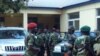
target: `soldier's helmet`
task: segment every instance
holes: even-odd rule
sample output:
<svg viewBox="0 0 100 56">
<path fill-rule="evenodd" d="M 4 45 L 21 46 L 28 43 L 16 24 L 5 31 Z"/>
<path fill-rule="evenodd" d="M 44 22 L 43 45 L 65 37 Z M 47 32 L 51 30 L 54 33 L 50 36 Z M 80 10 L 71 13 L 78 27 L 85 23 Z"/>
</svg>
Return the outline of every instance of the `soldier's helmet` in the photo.
<svg viewBox="0 0 100 56">
<path fill-rule="evenodd" d="M 92 29 L 90 27 L 86 25 L 86 26 L 81 27 L 81 31 L 88 31 L 88 32 Z"/>
</svg>

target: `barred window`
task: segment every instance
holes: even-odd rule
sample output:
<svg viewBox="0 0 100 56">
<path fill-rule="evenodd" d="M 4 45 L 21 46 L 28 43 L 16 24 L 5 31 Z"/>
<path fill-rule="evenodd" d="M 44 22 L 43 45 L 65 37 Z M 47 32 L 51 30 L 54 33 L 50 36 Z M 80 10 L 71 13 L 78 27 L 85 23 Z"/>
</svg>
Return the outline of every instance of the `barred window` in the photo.
<svg viewBox="0 0 100 56">
<path fill-rule="evenodd" d="M 67 14 L 69 15 L 69 19 L 72 19 L 79 18 L 79 12 L 73 12 L 75 13 L 71 13 Z"/>
<path fill-rule="evenodd" d="M 79 30 L 79 12 L 73 12 L 75 13 L 70 13 L 68 14 L 69 18 L 68 26 L 74 26 L 76 30 Z"/>
</svg>

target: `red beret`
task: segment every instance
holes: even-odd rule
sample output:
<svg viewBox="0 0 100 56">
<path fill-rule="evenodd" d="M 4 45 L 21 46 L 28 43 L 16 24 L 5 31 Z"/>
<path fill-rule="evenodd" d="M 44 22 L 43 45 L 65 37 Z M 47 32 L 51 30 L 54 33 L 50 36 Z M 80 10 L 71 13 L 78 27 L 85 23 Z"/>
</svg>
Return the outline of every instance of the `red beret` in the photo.
<svg viewBox="0 0 100 56">
<path fill-rule="evenodd" d="M 30 22 L 28 25 L 28 29 L 32 29 L 38 26 L 37 25 L 35 22 Z"/>
</svg>

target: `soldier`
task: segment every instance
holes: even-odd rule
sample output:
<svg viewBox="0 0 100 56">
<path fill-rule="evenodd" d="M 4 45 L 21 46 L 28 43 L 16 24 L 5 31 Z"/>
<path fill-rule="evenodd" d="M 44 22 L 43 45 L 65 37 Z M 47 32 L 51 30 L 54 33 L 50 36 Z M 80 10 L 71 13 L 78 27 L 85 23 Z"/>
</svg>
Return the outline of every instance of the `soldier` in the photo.
<svg viewBox="0 0 100 56">
<path fill-rule="evenodd" d="M 95 33 L 96 37 L 95 40 L 94 49 L 96 53 L 97 56 L 100 56 L 100 31 L 98 30 L 96 30 Z"/>
<path fill-rule="evenodd" d="M 58 37 L 58 42 L 59 44 L 62 40 L 61 33 L 60 34 L 60 29 L 56 29 L 56 33 Z"/>
<path fill-rule="evenodd" d="M 88 26 L 84 26 L 81 28 L 81 32 L 82 36 L 78 37 L 75 41 L 75 47 L 74 51 L 76 51 L 76 56 L 95 56 L 95 54 L 93 48 L 93 44 L 94 40 L 93 42 L 93 37 L 90 36 L 90 27 Z"/>
<path fill-rule="evenodd" d="M 56 44 L 58 44 L 59 37 L 57 33 L 56 34 L 56 30 L 57 29 L 53 28 L 51 33 L 50 34 L 50 45 L 49 43 L 50 47 L 50 56 L 54 55 L 53 54 L 53 49 Z"/>
<path fill-rule="evenodd" d="M 37 56 L 38 52 L 40 51 L 39 44 L 40 43 L 37 37 L 35 34 L 32 34 L 32 30 L 34 30 L 34 28 L 36 28 L 37 26 L 36 23 L 34 23 L 30 25 L 30 24 L 28 25 L 29 33 L 28 37 L 25 39 L 25 46 L 26 46 L 25 56 Z M 35 24 L 35 25 L 34 25 Z"/>
<path fill-rule="evenodd" d="M 38 52 L 38 56 L 44 56 L 45 52 L 45 35 L 42 29 L 39 29 L 37 35 L 38 39 L 40 39 L 40 44 L 39 42 L 40 46 L 40 50 L 41 49 L 39 53 Z"/>
<path fill-rule="evenodd" d="M 95 40 L 96 42 L 100 42 L 100 31 L 96 30 L 95 33 L 96 37 Z"/>
<path fill-rule="evenodd" d="M 69 50 L 71 51 L 68 52 L 69 56 L 72 56 L 72 53 L 74 44 L 76 37 L 75 33 L 74 35 L 75 28 L 72 26 L 71 25 L 68 29 L 68 35 L 66 32 L 65 35 L 64 40 L 65 38 L 67 42 L 68 41 L 72 46 L 68 47 L 71 48 Z"/>
<path fill-rule="evenodd" d="M 49 33 L 48 29 L 44 29 L 45 39 L 45 48 L 47 56 L 50 56 L 50 31 Z"/>
</svg>

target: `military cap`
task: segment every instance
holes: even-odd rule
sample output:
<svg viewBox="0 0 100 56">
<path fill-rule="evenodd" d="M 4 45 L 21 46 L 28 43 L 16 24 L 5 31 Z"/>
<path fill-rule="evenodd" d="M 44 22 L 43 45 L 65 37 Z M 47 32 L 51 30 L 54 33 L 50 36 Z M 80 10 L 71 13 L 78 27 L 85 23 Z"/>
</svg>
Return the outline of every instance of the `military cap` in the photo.
<svg viewBox="0 0 100 56">
<path fill-rule="evenodd" d="M 92 29 L 88 26 L 83 26 L 82 28 L 81 26 L 81 31 L 90 31 Z"/>
<path fill-rule="evenodd" d="M 28 29 L 32 29 L 37 27 L 37 24 L 34 22 L 30 22 L 28 25 Z"/>
</svg>

